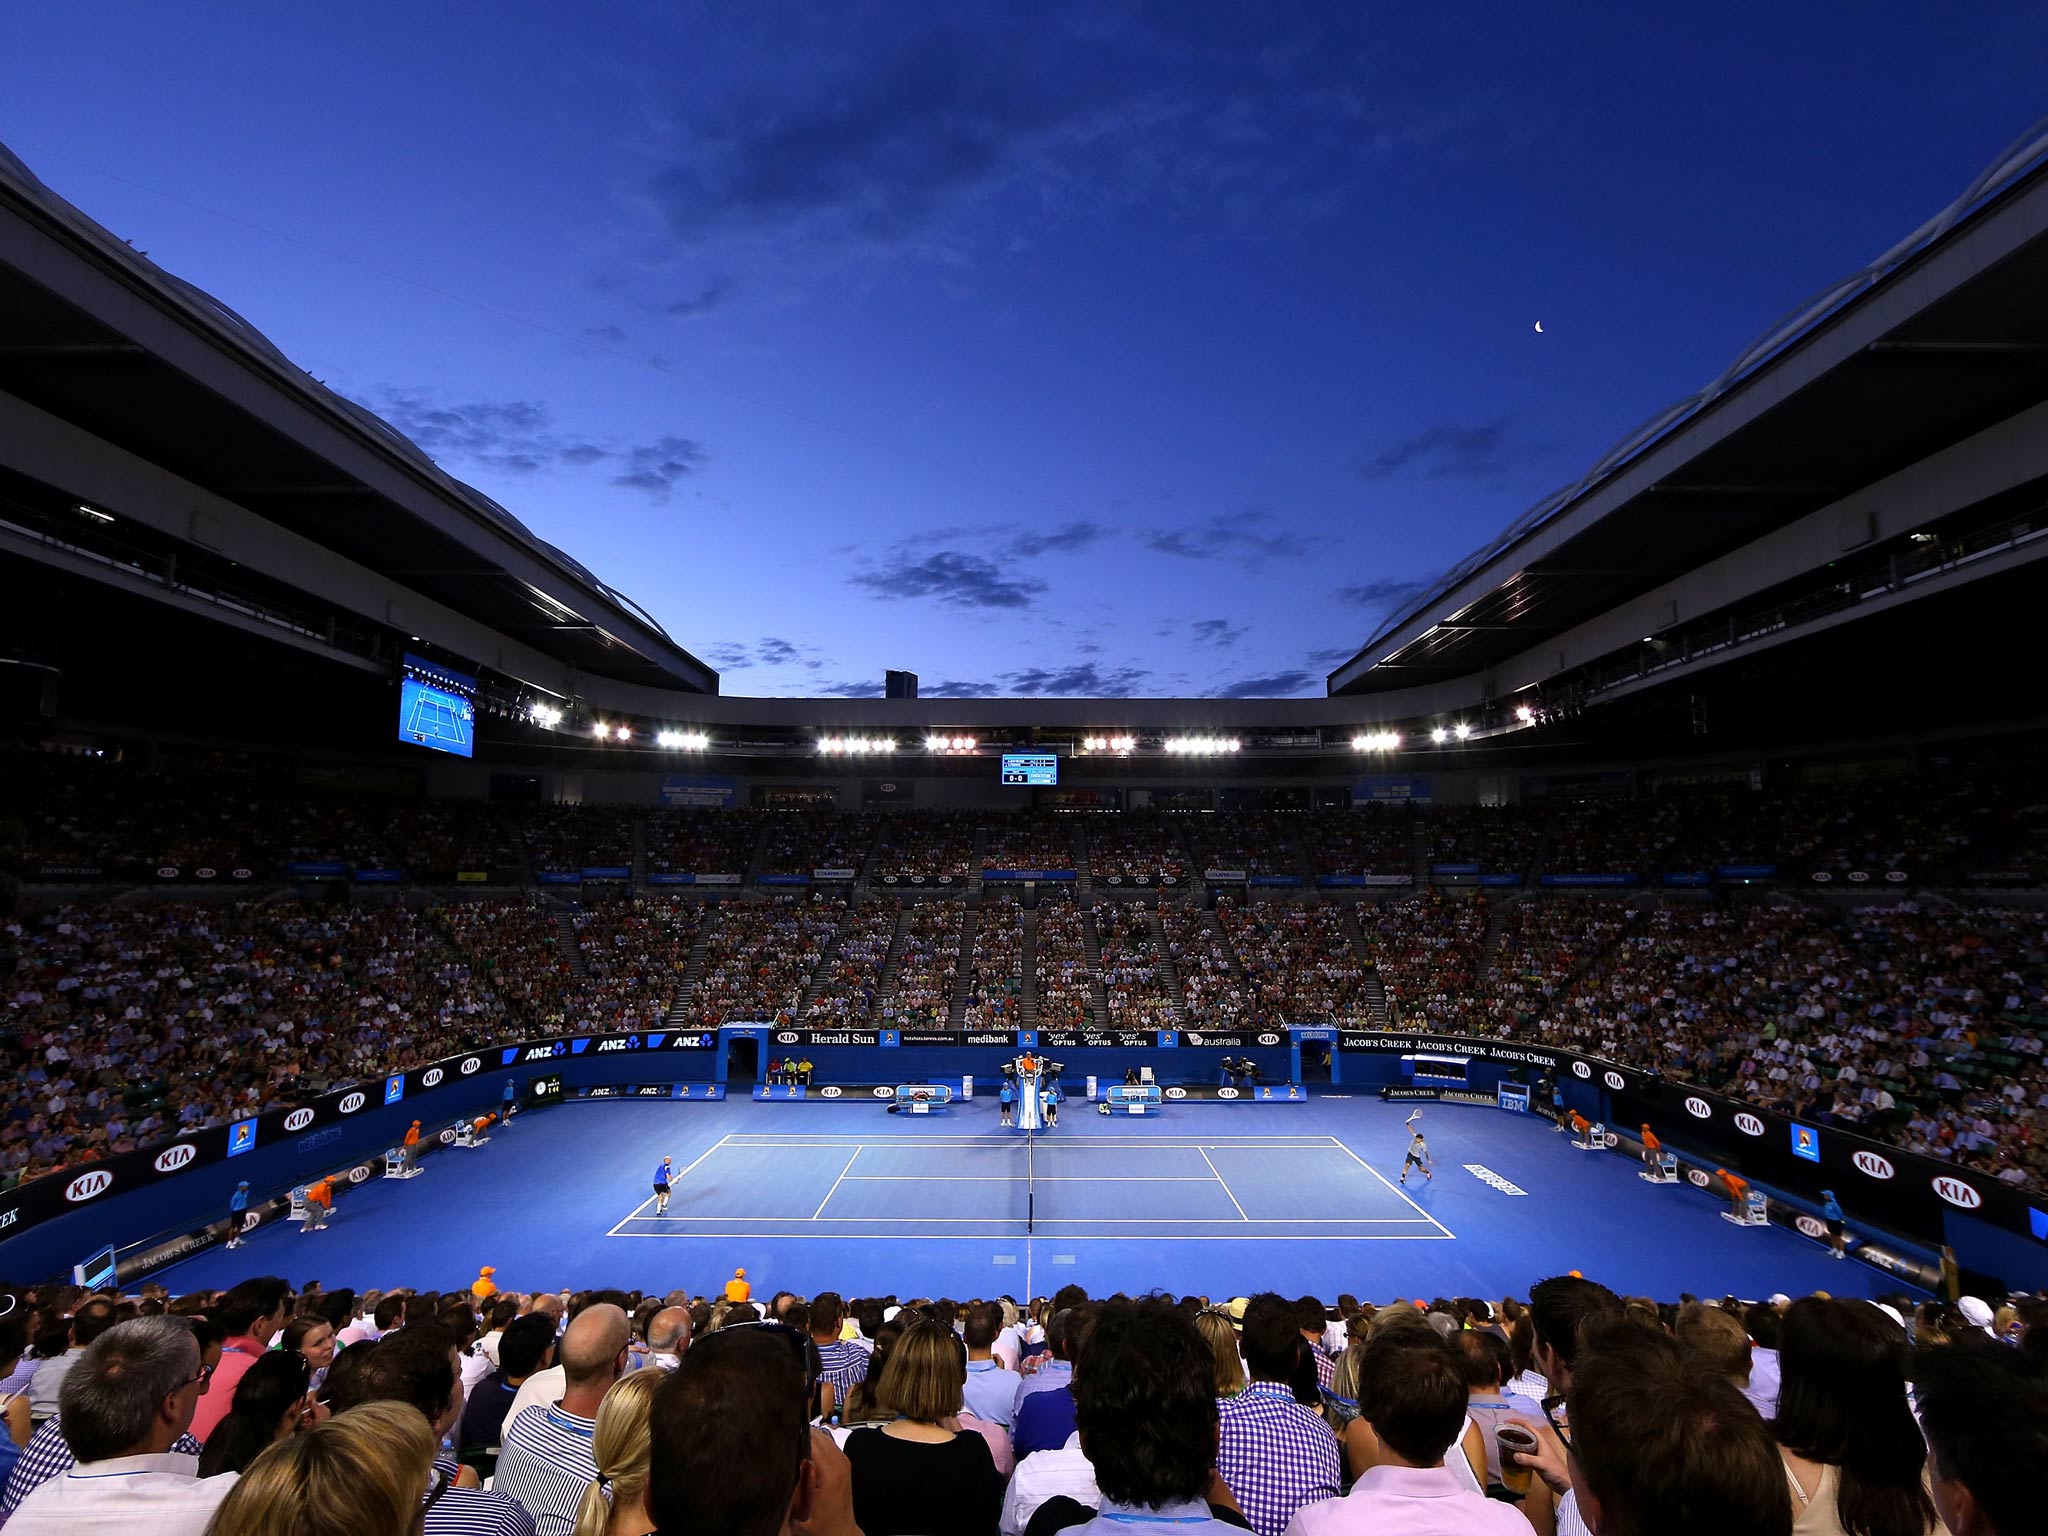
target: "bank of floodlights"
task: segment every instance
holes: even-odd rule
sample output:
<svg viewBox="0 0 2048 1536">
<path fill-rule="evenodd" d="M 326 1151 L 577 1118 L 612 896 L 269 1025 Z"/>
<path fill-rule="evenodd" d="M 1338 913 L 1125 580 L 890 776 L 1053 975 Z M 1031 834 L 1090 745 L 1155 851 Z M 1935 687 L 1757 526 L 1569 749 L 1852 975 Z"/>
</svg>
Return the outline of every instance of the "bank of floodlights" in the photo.
<svg viewBox="0 0 2048 1536">
<path fill-rule="evenodd" d="M 704 733 L 691 731 L 663 730 L 656 733 L 657 746 L 670 749 L 700 751 L 709 747 L 709 737 Z"/>
<path fill-rule="evenodd" d="M 826 755 L 868 755 L 892 753 L 897 750 L 897 743 L 890 737 L 847 737 L 822 737 L 817 740 L 817 752 Z"/>
<path fill-rule="evenodd" d="M 950 752 L 972 752 L 977 744 L 975 737 L 964 735 L 935 734 L 927 734 L 924 744 L 927 750 L 935 753 Z"/>
<path fill-rule="evenodd" d="M 1402 741 L 1401 733 L 1394 731 L 1380 731 L 1359 734 L 1352 739 L 1352 750 L 1363 752 L 1380 752 L 1398 750 Z"/>
<path fill-rule="evenodd" d="M 528 718 L 536 725 L 544 729 L 553 729 L 561 723 L 564 714 L 560 708 L 544 703 L 535 703 L 529 707 Z"/>
<path fill-rule="evenodd" d="M 1242 743 L 1236 738 L 1217 736 L 1200 735 L 1169 738 L 1163 742 L 1163 749 L 1169 753 L 1185 755 L 1221 755 L 1239 752 Z"/>
<path fill-rule="evenodd" d="M 1113 735 L 1109 736 L 1091 735 L 1083 738 L 1082 746 L 1085 751 L 1114 753 L 1120 755 L 1128 755 L 1137 747 L 1137 738 L 1132 735 Z"/>
</svg>

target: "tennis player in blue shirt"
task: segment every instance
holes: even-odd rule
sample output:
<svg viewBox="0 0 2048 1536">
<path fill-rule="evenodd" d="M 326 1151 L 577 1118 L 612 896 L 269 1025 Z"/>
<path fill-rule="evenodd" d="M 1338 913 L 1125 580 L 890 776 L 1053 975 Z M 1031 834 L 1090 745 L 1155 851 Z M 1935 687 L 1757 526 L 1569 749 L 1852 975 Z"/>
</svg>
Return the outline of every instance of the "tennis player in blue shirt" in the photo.
<svg viewBox="0 0 2048 1536">
<path fill-rule="evenodd" d="M 672 1163 L 670 1158 L 665 1155 L 653 1173 L 653 1190 L 656 1197 L 656 1216 L 665 1215 L 671 1195 Z"/>
</svg>

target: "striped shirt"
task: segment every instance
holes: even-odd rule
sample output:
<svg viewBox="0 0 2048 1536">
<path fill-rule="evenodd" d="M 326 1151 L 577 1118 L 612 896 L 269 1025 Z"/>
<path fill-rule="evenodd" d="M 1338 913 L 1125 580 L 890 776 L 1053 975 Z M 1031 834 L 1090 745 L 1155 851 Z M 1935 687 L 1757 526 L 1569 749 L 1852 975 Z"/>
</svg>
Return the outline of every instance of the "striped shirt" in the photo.
<svg viewBox="0 0 2048 1536">
<path fill-rule="evenodd" d="M 1283 1385 L 1256 1381 L 1237 1396 L 1219 1401 L 1220 1435 L 1217 1466 L 1257 1536 L 1280 1536 L 1298 1508 L 1339 1496 L 1342 1488 L 1337 1440 L 1320 1414 L 1299 1404 Z"/>
<path fill-rule="evenodd" d="M 518 1501 L 532 1517 L 537 1536 L 569 1536 L 584 1492 L 597 1475 L 592 1446 L 595 1420 L 566 1413 L 558 1406 L 531 1406 L 519 1413 L 504 1429 L 494 1485 L 496 1491 Z"/>
<path fill-rule="evenodd" d="M 866 1380 L 870 1362 L 869 1354 L 854 1343 L 841 1341 L 818 1346 L 821 1365 L 820 1380 L 833 1385 L 839 1402 L 844 1403 L 851 1389 Z"/>
<path fill-rule="evenodd" d="M 436 1459 L 434 1471 L 450 1483 L 427 1511 L 422 1536 L 536 1536 L 535 1520 L 520 1503 L 502 1492 L 451 1486 L 461 1467 L 451 1460 Z"/>
<path fill-rule="evenodd" d="M 58 1419 L 51 1419 L 37 1429 L 21 1452 L 0 1496 L 0 1521 L 10 1516 L 28 1494 L 43 1483 L 70 1470 L 76 1463 L 76 1458 L 62 1436 Z M 179 1437 L 170 1448 L 172 1452 L 197 1457 L 203 1449 L 198 1441 L 188 1434 Z"/>
</svg>

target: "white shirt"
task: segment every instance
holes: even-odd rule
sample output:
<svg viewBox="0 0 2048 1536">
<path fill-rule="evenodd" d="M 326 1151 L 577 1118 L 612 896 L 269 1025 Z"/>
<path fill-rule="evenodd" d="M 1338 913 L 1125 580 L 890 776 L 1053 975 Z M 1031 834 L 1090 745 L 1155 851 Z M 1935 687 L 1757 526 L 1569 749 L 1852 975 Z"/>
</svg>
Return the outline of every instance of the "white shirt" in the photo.
<svg viewBox="0 0 2048 1536">
<path fill-rule="evenodd" d="M 1080 1435 L 1075 1431 L 1060 1449 L 1034 1452 L 1018 1463 L 1005 1494 L 1000 1521 L 1002 1536 L 1021 1536 L 1032 1515 L 1043 1503 L 1063 1494 L 1088 1507 L 1098 1507 L 1101 1501 L 1092 1466 L 1080 1448 Z"/>
<path fill-rule="evenodd" d="M 1527 1536 L 1530 1522 L 1513 1506 L 1464 1489 L 1447 1468 L 1369 1467 L 1347 1495 L 1298 1508 L 1286 1527 L 1285 1536 L 1436 1536 Z M 1448 1456 L 1462 1455 L 1454 1444 Z"/>
<path fill-rule="evenodd" d="M 550 1407 L 559 1404 L 566 1392 L 566 1378 L 564 1366 L 556 1365 L 529 1375 L 519 1388 L 503 1422 L 508 1426 L 529 1406 Z"/>
<path fill-rule="evenodd" d="M 152 1536 L 202 1536 L 217 1508 L 238 1479 L 233 1472 L 202 1480 L 197 1477 L 198 1457 L 173 1453 L 116 1458 L 78 1465 L 37 1487 L 25 1498 L 8 1521 L 8 1529 L 20 1536 L 130 1536 L 145 1530 Z"/>
</svg>

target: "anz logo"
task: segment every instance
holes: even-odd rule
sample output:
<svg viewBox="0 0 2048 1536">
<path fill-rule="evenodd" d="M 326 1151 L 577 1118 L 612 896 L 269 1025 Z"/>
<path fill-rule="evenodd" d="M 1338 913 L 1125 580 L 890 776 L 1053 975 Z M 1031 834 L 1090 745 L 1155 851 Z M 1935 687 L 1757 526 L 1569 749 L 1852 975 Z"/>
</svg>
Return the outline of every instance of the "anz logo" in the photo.
<svg viewBox="0 0 2048 1536">
<path fill-rule="evenodd" d="M 1611 1090 L 1620 1091 L 1625 1088 L 1625 1080 L 1620 1072 L 1609 1070 L 1604 1073 L 1604 1084 Z"/>
<path fill-rule="evenodd" d="M 638 1042 L 623 1039 L 602 1040 L 596 1048 L 600 1052 L 626 1051 L 633 1048 Z"/>
<path fill-rule="evenodd" d="M 469 1075 L 479 1070 L 481 1063 L 480 1058 L 472 1056 L 464 1060 L 461 1064 L 459 1070 L 462 1075 Z"/>
<path fill-rule="evenodd" d="M 197 1155 L 196 1148 L 188 1143 L 180 1143 L 165 1150 L 154 1159 L 153 1165 L 157 1172 L 169 1173 L 184 1167 L 196 1159 Z"/>
<path fill-rule="evenodd" d="M 1759 1118 L 1747 1112 L 1741 1112 L 1735 1118 L 1735 1125 L 1742 1132 L 1753 1137 L 1759 1137 L 1765 1134 L 1765 1126 Z"/>
<path fill-rule="evenodd" d="M 421 1078 L 421 1087 L 429 1089 L 439 1085 L 443 1080 L 444 1075 L 441 1068 L 436 1067 L 428 1070 Z"/>
<path fill-rule="evenodd" d="M 1895 1169 L 1890 1160 L 1879 1154 L 1865 1150 L 1858 1150 L 1853 1154 L 1852 1161 L 1855 1167 L 1867 1176 L 1881 1180 L 1891 1180 L 1895 1175 Z"/>
<path fill-rule="evenodd" d="M 300 1108 L 290 1113 L 282 1124 L 285 1132 L 296 1132 L 303 1129 L 312 1123 L 315 1113 L 312 1108 Z"/>
<path fill-rule="evenodd" d="M 1584 1061 L 1575 1061 L 1572 1066 L 1573 1073 L 1582 1079 L 1590 1079 L 1592 1075 L 1592 1067 Z"/>
<path fill-rule="evenodd" d="M 1257 1043 L 1261 1045 L 1276 1045 L 1280 1043 L 1281 1037 L 1275 1033 L 1262 1033 L 1257 1038 Z"/>
<path fill-rule="evenodd" d="M 86 1201 L 104 1192 L 112 1185 L 114 1178 L 111 1172 L 101 1169 L 80 1175 L 70 1182 L 65 1189 L 65 1200 L 75 1203 Z"/>
<path fill-rule="evenodd" d="M 339 1112 L 344 1115 L 351 1114 L 361 1109 L 366 1102 L 364 1094 L 360 1092 L 352 1092 L 342 1099 L 338 1106 Z"/>
<path fill-rule="evenodd" d="M 1982 1205 L 1982 1196 L 1974 1187 L 1959 1179 L 1946 1175 L 1940 1175 L 1930 1180 L 1935 1191 L 1944 1201 L 1962 1209 L 1976 1209 Z"/>
<path fill-rule="evenodd" d="M 528 1049 L 520 1059 L 527 1061 L 550 1059 L 555 1053 L 553 1046 L 537 1046 Z"/>
<path fill-rule="evenodd" d="M 1684 1106 L 1688 1113 L 1702 1120 L 1711 1119 L 1712 1111 L 1710 1105 L 1700 1097 L 1690 1096 L 1685 1101 Z"/>
</svg>

